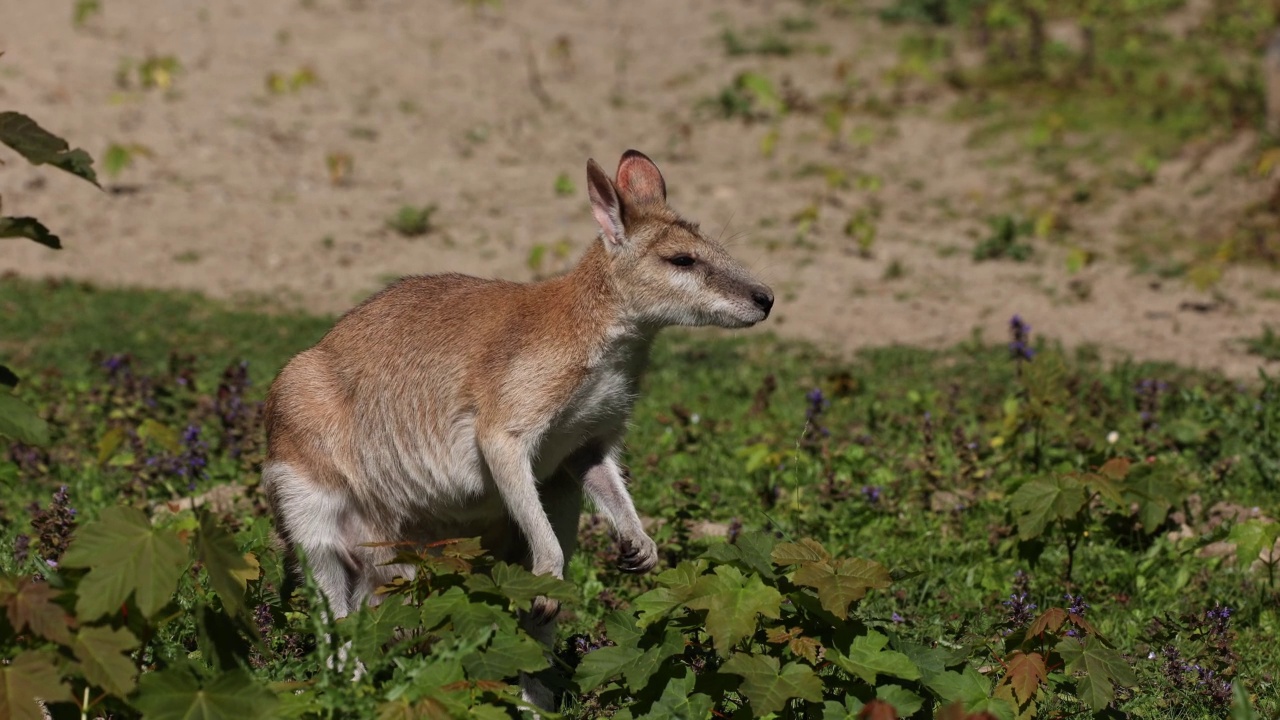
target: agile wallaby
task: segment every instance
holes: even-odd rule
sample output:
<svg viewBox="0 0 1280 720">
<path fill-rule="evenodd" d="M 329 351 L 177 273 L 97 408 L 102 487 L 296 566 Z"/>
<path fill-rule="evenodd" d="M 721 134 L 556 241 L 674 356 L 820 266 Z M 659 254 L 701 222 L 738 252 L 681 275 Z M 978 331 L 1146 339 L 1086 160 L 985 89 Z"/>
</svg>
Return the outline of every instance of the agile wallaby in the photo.
<svg viewBox="0 0 1280 720">
<path fill-rule="evenodd" d="M 767 318 L 775 297 L 769 288 L 752 278 L 726 251 L 667 206 L 665 181 L 653 161 L 633 149 L 622 156 L 613 182 L 593 159 L 587 165 L 589 199 L 601 235 L 570 273 L 538 283 L 522 284 L 451 274 L 403 278 L 347 313 L 317 345 L 291 359 L 271 388 L 266 405 L 268 456 L 261 478 L 286 546 L 302 548 L 306 565 L 339 618 L 366 601 L 377 602 L 373 589 L 412 568 L 388 565 L 393 550 L 366 544 L 390 541 L 428 542 L 476 535 L 494 556 L 560 578 L 575 547 L 583 491 L 612 523 L 620 545 L 622 570 L 645 573 L 658 563 L 658 547 L 643 529 L 618 465 L 624 431 L 656 331 L 671 325 L 747 327 Z M 540 597 L 526 623 L 547 644 L 554 633 L 555 602 Z"/>
</svg>

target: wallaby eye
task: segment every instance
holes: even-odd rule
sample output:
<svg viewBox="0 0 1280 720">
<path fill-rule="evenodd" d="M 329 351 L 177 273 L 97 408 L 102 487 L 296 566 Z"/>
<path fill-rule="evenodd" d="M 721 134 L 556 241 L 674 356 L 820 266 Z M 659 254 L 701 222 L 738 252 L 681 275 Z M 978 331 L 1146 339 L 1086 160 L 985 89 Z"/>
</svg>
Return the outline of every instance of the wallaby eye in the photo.
<svg viewBox="0 0 1280 720">
<path fill-rule="evenodd" d="M 692 256 L 683 254 L 668 257 L 668 262 L 679 267 L 688 267 L 694 265 L 696 261 Z"/>
</svg>

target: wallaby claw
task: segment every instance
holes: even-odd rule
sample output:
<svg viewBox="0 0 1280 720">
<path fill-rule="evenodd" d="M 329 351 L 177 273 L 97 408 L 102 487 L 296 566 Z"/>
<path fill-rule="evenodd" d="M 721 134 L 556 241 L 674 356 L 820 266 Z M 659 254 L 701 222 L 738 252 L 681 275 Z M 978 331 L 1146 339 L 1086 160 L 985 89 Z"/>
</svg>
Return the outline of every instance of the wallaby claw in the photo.
<svg viewBox="0 0 1280 720">
<path fill-rule="evenodd" d="M 618 563 L 619 569 L 626 573 L 639 574 L 647 573 L 657 565 L 658 559 L 658 549 L 656 543 L 645 535 L 636 540 L 622 540 L 620 544 L 620 553 Z"/>
<path fill-rule="evenodd" d="M 533 601 L 529 616 L 532 621 L 539 625 L 544 625 L 554 620 L 560 612 L 560 601 L 544 596 L 538 596 Z"/>
</svg>

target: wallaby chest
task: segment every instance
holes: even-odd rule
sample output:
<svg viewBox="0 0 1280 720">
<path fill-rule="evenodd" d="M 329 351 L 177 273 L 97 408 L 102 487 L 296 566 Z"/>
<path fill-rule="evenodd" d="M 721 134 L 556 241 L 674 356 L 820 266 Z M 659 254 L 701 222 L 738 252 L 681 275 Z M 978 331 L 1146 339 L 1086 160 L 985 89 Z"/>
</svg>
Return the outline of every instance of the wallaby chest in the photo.
<svg viewBox="0 0 1280 720">
<path fill-rule="evenodd" d="M 554 418 L 540 445 L 534 467 L 536 477 L 545 478 L 555 471 L 568 456 L 588 443 L 602 440 L 611 442 L 622 434 L 637 397 L 639 378 L 647 361 L 648 344 L 641 341 L 621 341 L 609 347 L 588 365 L 580 380 Z"/>
</svg>

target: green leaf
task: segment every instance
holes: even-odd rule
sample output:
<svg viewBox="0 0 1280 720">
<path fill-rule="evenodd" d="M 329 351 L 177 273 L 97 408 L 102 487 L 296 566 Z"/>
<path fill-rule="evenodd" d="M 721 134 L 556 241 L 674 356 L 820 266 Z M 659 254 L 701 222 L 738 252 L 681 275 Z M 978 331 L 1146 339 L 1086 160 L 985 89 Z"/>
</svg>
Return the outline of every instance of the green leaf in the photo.
<svg viewBox="0 0 1280 720">
<path fill-rule="evenodd" d="M 1083 644 L 1072 638 L 1066 638 L 1055 647 L 1065 662 L 1065 670 L 1070 673 L 1080 672 L 1084 675 L 1077 679 L 1077 695 L 1082 699 L 1096 712 L 1104 710 L 1115 697 L 1115 684 L 1131 687 L 1137 684 L 1137 679 L 1132 669 L 1119 653 L 1107 647 L 1095 636 L 1088 636 Z"/>
<path fill-rule="evenodd" d="M 669 718 L 676 720 L 704 720 L 710 717 L 715 703 L 711 697 L 701 693 L 694 693 L 695 678 L 692 672 L 686 671 L 683 675 L 668 681 L 661 695 L 646 714 L 641 716 L 636 720 L 664 720 Z"/>
<path fill-rule="evenodd" d="M 74 619 L 59 605 L 52 601 L 61 592 L 45 582 L 36 582 L 27 577 L 17 579 L 5 577 L 0 579 L 0 605 L 4 605 L 10 625 L 14 631 L 21 633 L 25 627 L 38 636 L 65 645 L 71 645 L 72 639 L 69 628 L 74 625 Z"/>
<path fill-rule="evenodd" d="M 140 678 L 138 695 L 133 704 L 149 720 L 254 720 L 272 718 L 278 701 L 275 695 L 255 681 L 247 671 L 239 669 L 224 673 L 204 684 L 184 669 L 171 669 L 145 674 Z"/>
<path fill-rule="evenodd" d="M 183 450 L 180 432 L 175 429 L 153 419 L 148 418 L 141 423 L 137 430 L 139 438 L 152 440 L 165 450 L 174 455 L 180 454 Z"/>
<path fill-rule="evenodd" d="M 621 645 L 601 647 L 585 655 L 576 669 L 574 679 L 582 692 L 590 692 L 610 680 L 621 675 L 624 670 L 634 665 L 645 653 L 638 647 Z"/>
<path fill-rule="evenodd" d="M 795 583 L 817 589 L 822 607 L 841 619 L 847 619 L 850 604 L 862 599 L 869 589 L 887 588 L 891 583 L 890 572 L 877 562 L 856 558 L 848 558 L 802 565 L 791 578 Z"/>
<path fill-rule="evenodd" d="M 694 593 L 695 586 L 707 567 L 706 560 L 681 562 L 677 567 L 664 571 L 655 578 L 661 586 L 639 596 L 632 603 L 632 607 L 638 612 L 637 627 L 642 629 L 654 623 L 676 608 L 684 604 Z"/>
<path fill-rule="evenodd" d="M 45 130 L 29 117 L 19 112 L 0 112 L 0 142 L 12 148 L 34 165 L 49 164 L 97 185 L 98 183 L 93 167 L 92 157 L 82 149 L 71 149 L 65 140 Z"/>
<path fill-rule="evenodd" d="M 42 653 L 27 651 L 18 655 L 8 664 L 0 664 L 0 717 L 16 720 L 42 720 L 44 716 L 43 708 L 35 701 L 39 699 L 47 703 L 70 702 L 73 698 L 70 688 L 63 682 L 54 659 Z"/>
<path fill-rule="evenodd" d="M 1084 506 L 1087 496 L 1079 480 L 1063 475 L 1040 477 L 1027 482 L 1010 497 L 1010 508 L 1015 515 L 1020 538 L 1025 541 L 1033 539 L 1042 534 L 1047 524 L 1052 521 L 1070 519 Z"/>
<path fill-rule="evenodd" d="M 81 620 L 90 620 L 118 611 L 131 595 L 145 616 L 151 617 L 169 601 L 188 562 L 187 551 L 177 533 L 152 527 L 144 513 L 132 507 L 114 506 L 104 509 L 99 519 L 80 528 L 62 559 L 62 566 L 91 569 L 78 585 L 76 611 Z"/>
<path fill-rule="evenodd" d="M 1236 550 L 1237 560 L 1241 567 L 1246 568 L 1258 559 L 1263 550 L 1272 548 L 1280 534 L 1280 523 L 1264 523 L 1260 520 L 1255 519 L 1240 523 L 1234 524 L 1226 540 L 1236 544 Z"/>
<path fill-rule="evenodd" d="M 537 596 L 544 596 L 566 600 L 576 597 L 571 584 L 549 575 L 536 575 L 523 567 L 500 561 L 492 567 L 491 575 L 476 574 L 467 579 L 466 586 L 474 593 L 487 593 L 507 598 L 521 608 L 527 608 Z"/>
<path fill-rule="evenodd" d="M 1163 524 L 1174 504 L 1182 500 L 1184 493 L 1183 487 L 1176 474 L 1171 468 L 1157 464 L 1143 463 L 1136 467 L 1126 483 L 1125 492 L 1125 501 L 1139 503 L 1139 519 L 1146 532 L 1153 533 Z"/>
<path fill-rule="evenodd" d="M 784 543 L 776 546 L 771 553 L 771 559 L 774 564 L 785 566 L 808 563 L 816 563 L 829 561 L 832 557 L 817 541 L 806 538 L 797 543 Z"/>
<path fill-rule="evenodd" d="M 857 720 L 864 706 L 863 702 L 851 693 L 843 697 L 843 703 L 828 699 L 823 705 L 822 720 Z"/>
<path fill-rule="evenodd" d="M 247 607 L 244 601 L 244 595 L 247 585 L 247 577 L 256 575 L 257 568 L 253 567 L 238 548 L 233 537 L 206 511 L 201 509 L 197 511 L 199 524 L 194 543 L 197 557 L 228 614 L 237 617 L 247 617 Z"/>
<path fill-rule="evenodd" d="M 432 630 L 447 624 L 451 625 L 455 633 L 461 636 L 472 636 L 491 629 L 501 633 L 514 633 L 516 629 L 516 619 L 509 613 L 493 605 L 479 601 L 473 601 L 461 587 L 454 587 L 437 596 L 430 597 L 423 601 L 420 608 L 423 629 Z"/>
<path fill-rule="evenodd" d="M 757 614 L 776 619 L 780 617 L 781 594 L 774 588 L 767 586 L 756 576 L 744 577 L 740 571 L 731 566 L 717 566 L 713 575 L 702 576 L 695 584 L 692 597 L 684 604 L 692 610 L 707 610 L 706 629 L 713 639 L 717 650 L 722 656 L 727 655 L 731 648 L 741 640 L 755 633 L 757 625 Z"/>
<path fill-rule="evenodd" d="M 778 658 L 765 655 L 753 655 L 735 652 L 720 668 L 721 672 L 742 676 L 741 690 L 751 703 L 753 714 L 759 717 L 782 710 L 790 699 L 799 698 L 812 702 L 821 702 L 823 686 L 821 681 L 808 666 L 794 662 L 781 667 Z"/>
<path fill-rule="evenodd" d="M 78 631 L 72 648 L 74 653 L 81 663 L 85 678 L 91 683 L 121 698 L 125 697 L 134 689 L 136 668 L 132 660 L 126 654 L 139 646 L 139 640 L 126 628 L 88 627 Z"/>
<path fill-rule="evenodd" d="M 703 556 L 720 563 L 734 564 L 744 571 L 753 571 L 765 578 L 773 578 L 777 575 L 770 557 L 777 540 L 771 533 L 760 531 L 749 531 L 741 534 L 734 544 L 725 543 L 712 546 Z"/>
<path fill-rule="evenodd" d="M 52 249 L 61 249 L 62 245 L 59 237 L 51 232 L 49 228 L 35 218 L 0 216 L 0 238 L 27 238 Z"/>
<path fill-rule="evenodd" d="M 884 649 L 889 639 L 884 635 L 872 630 L 865 635 L 855 638 L 847 652 L 829 651 L 828 656 L 838 667 L 860 678 L 867 683 L 875 686 L 876 675 L 885 675 L 907 680 L 920 679 L 920 671 L 904 653 Z"/>
<path fill-rule="evenodd" d="M 947 671 L 925 680 L 925 685 L 936 694 L 945 704 L 958 701 L 964 704 L 967 711 L 973 712 L 972 705 L 988 698 L 992 689 L 992 682 L 971 667 L 966 666 L 962 672 Z"/>
<path fill-rule="evenodd" d="M 31 445 L 47 446 L 50 441 L 48 424 L 36 414 L 36 412 L 17 397 L 6 392 L 0 391 L 0 435 Z"/>
<path fill-rule="evenodd" d="M 1244 687 L 1243 683 L 1238 680 L 1233 682 L 1232 691 L 1232 702 L 1230 710 L 1230 720 L 1260 720 L 1260 716 L 1254 708 L 1249 696 L 1248 692 Z"/>
<path fill-rule="evenodd" d="M 909 718 L 922 708 L 925 700 L 917 694 L 903 687 L 893 684 L 883 684 L 876 687 L 876 698 L 892 705 L 900 718 Z"/>
<path fill-rule="evenodd" d="M 461 657 L 461 663 L 469 679 L 474 680 L 503 680 L 516 677 L 520 672 L 535 672 L 550 666 L 541 644 L 526 634 L 496 633 L 489 647 Z"/>
</svg>

